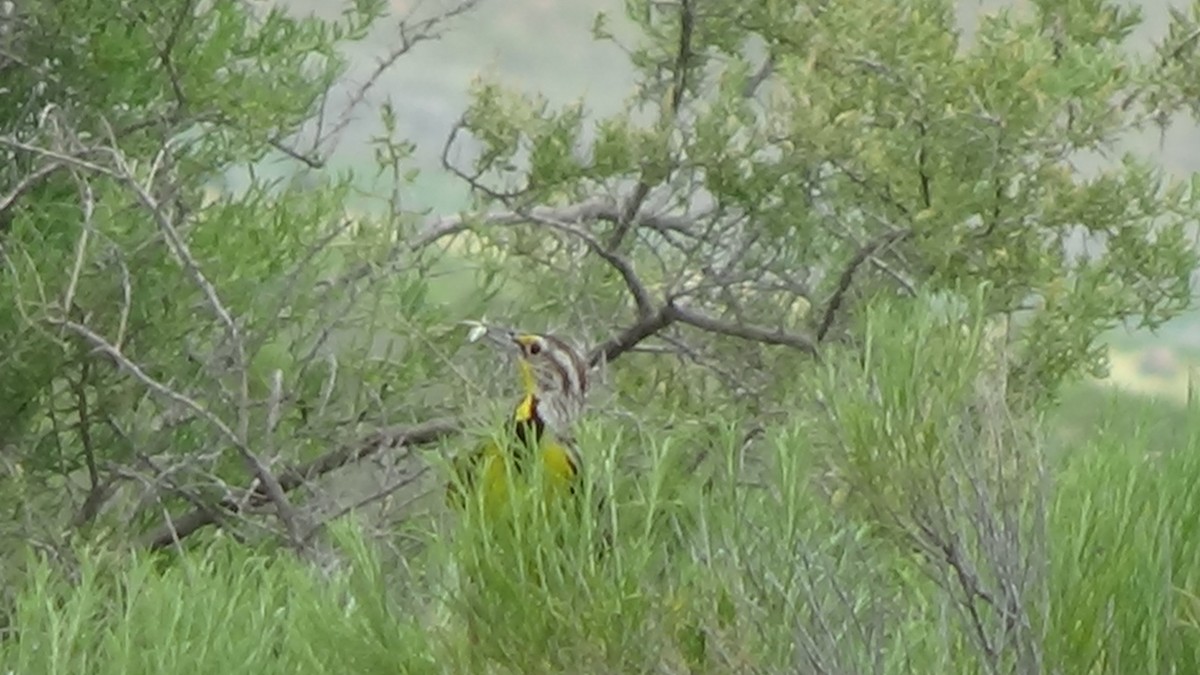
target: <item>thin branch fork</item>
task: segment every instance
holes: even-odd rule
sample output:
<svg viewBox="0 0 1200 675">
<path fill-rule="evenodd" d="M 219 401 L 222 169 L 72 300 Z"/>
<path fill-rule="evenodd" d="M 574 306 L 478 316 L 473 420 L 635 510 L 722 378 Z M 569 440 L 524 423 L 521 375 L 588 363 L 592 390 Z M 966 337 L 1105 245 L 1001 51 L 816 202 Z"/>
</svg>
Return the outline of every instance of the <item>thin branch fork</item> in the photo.
<svg viewBox="0 0 1200 675">
<path fill-rule="evenodd" d="M 6 194 L 0 198 L 0 218 L 4 215 L 23 195 L 34 188 L 55 172 L 63 167 L 63 162 L 56 160 L 49 160 L 24 177 Z"/>
<path fill-rule="evenodd" d="M 440 418 L 411 426 L 393 427 L 375 431 L 359 441 L 340 447 L 304 464 L 285 469 L 279 473 L 278 485 L 283 492 L 291 492 L 307 482 L 331 472 L 349 463 L 363 459 L 385 449 L 431 444 L 458 432 L 462 427 L 456 419 Z M 163 549 L 177 544 L 185 538 L 208 526 L 219 523 L 226 510 L 216 505 L 197 507 L 177 518 L 171 518 L 168 523 L 144 539 L 144 545 L 151 550 Z M 258 483 L 252 494 L 260 495 Z"/>
<path fill-rule="evenodd" d="M 801 351 L 813 357 L 819 357 L 817 342 L 808 336 L 763 328 L 758 326 L 725 321 L 679 305 L 674 299 L 670 299 L 654 313 L 636 322 L 616 335 L 593 348 L 589 354 L 590 365 L 594 367 L 603 362 L 609 362 L 634 349 L 644 340 L 657 334 L 674 324 L 685 324 L 709 333 L 732 337 L 762 344 L 784 346 Z"/>
<path fill-rule="evenodd" d="M 657 304 L 629 261 L 608 249 L 591 234 L 572 224 L 593 219 L 618 219 L 622 216 L 618 205 L 607 199 L 593 199 L 562 207 L 537 207 L 521 211 L 504 211 L 485 216 L 478 222 L 492 226 L 508 226 L 533 222 L 555 229 L 580 240 L 621 275 L 634 302 L 638 317 L 634 324 L 593 349 L 589 357 L 592 367 L 603 361 L 611 361 L 674 323 L 682 323 L 707 332 L 766 344 L 785 346 L 816 356 L 818 341 L 806 336 L 721 320 L 679 305 L 673 297 Z M 409 243 L 409 250 L 419 250 L 439 240 L 469 230 L 472 222 L 464 216 L 440 218 L 429 226 L 423 235 Z M 673 229 L 692 229 L 685 219 L 663 218 L 659 225 Z"/>
<path fill-rule="evenodd" d="M 243 339 L 236 322 L 220 299 L 215 287 L 203 273 L 188 247 L 155 198 L 134 177 L 123 156 L 114 148 L 105 148 L 116 168 L 107 167 L 54 151 L 6 138 L 0 138 L 4 144 L 54 160 L 72 167 L 108 176 L 122 182 L 135 194 L 142 205 L 155 219 L 171 250 L 194 283 L 199 287 L 213 311 L 226 329 L 236 351 L 240 378 L 238 414 L 238 427 L 236 431 L 198 403 L 155 380 L 129 359 L 116 347 L 84 325 L 65 319 L 51 318 L 50 322 L 74 333 L 111 358 L 156 394 L 187 407 L 205 419 L 235 447 L 251 474 L 263 485 L 275 504 L 281 521 L 287 529 L 294 544 L 299 545 L 301 537 L 294 511 L 275 477 L 263 461 L 247 447 L 249 432 L 249 377 Z"/>
<path fill-rule="evenodd" d="M 327 133 L 318 131 L 311 145 L 310 154 L 314 156 L 328 155 L 342 132 L 356 119 L 352 112 L 361 105 L 386 72 L 420 43 L 440 39 L 443 25 L 473 10 L 482 0 L 461 0 L 457 4 L 432 17 L 416 21 L 409 17 L 402 18 L 397 24 L 398 39 L 395 46 L 384 56 L 378 59 L 374 69 L 362 84 L 351 93 L 338 122 Z"/>
<path fill-rule="evenodd" d="M 670 67 L 672 75 L 671 90 L 671 97 L 665 109 L 660 113 L 660 125 L 665 126 L 673 123 L 678 119 L 687 89 L 690 85 L 687 77 L 695 58 L 693 42 L 696 26 L 696 15 L 692 0 L 681 0 L 679 7 L 679 39 L 673 61 Z M 650 192 L 656 184 L 660 184 L 669 177 L 665 174 L 659 179 L 651 182 L 648 169 L 643 168 L 634 191 L 625 204 L 606 248 L 612 251 L 616 251 L 637 223 L 637 217 Z"/>
<path fill-rule="evenodd" d="M 675 298 L 670 298 L 656 311 L 647 288 L 638 276 L 631 263 L 621 256 L 610 251 L 588 233 L 568 223 L 531 212 L 525 218 L 548 226 L 579 239 L 621 275 L 634 301 L 638 316 L 638 323 L 598 349 L 591 357 L 594 366 L 601 359 L 609 361 L 627 351 L 641 341 L 677 322 L 708 332 L 765 344 L 787 346 L 817 356 L 817 341 L 806 336 L 770 330 L 748 324 L 724 321 L 681 306 L 677 303 Z"/>
<path fill-rule="evenodd" d="M 520 211 L 514 210 L 498 211 L 481 215 L 462 214 L 440 217 L 431 221 L 414 237 L 397 245 L 384 265 L 394 265 L 402 254 L 419 252 L 446 239 L 479 227 L 508 227 L 525 224 L 531 221 L 549 221 L 570 223 L 597 220 L 616 222 L 621 216 L 620 206 L 612 199 L 598 197 L 563 206 L 540 206 Z M 690 218 L 665 215 L 649 215 L 644 213 L 638 216 L 639 224 L 658 230 L 691 234 L 694 228 Z M 364 264 L 333 281 L 320 282 L 316 290 L 321 293 L 353 284 L 369 276 L 377 269 L 376 265 Z"/>
<path fill-rule="evenodd" d="M 631 263 L 621 256 L 612 252 L 588 233 L 563 221 L 533 214 L 526 214 L 528 219 L 566 233 L 584 242 L 589 249 L 616 270 L 621 276 L 634 301 L 639 319 L 646 319 L 655 313 L 648 289 L 640 280 Z"/>
<path fill-rule="evenodd" d="M 191 398 L 168 387 L 152 377 L 105 339 L 87 327 L 74 321 L 51 318 L 50 322 L 76 334 L 99 351 L 105 354 L 144 386 L 157 395 L 189 409 L 210 424 L 228 442 L 236 449 L 246 462 L 256 480 L 262 484 L 275 504 L 280 519 L 290 532 L 299 537 L 295 511 L 287 499 L 279 482 L 264 462 L 248 449 L 240 436 L 216 415 Z"/>
</svg>

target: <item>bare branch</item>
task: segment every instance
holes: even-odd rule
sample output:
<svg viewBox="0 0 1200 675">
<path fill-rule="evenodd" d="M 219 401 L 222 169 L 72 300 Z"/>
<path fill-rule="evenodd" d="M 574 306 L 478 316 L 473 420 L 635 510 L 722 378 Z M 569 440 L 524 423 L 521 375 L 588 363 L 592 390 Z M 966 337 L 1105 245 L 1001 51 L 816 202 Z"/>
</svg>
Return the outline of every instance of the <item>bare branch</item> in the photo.
<svg viewBox="0 0 1200 675">
<path fill-rule="evenodd" d="M 827 302 L 817 329 L 816 338 L 818 342 L 823 342 L 827 336 L 834 320 L 853 281 L 854 274 L 863 263 L 885 247 L 897 243 L 912 233 L 910 229 L 889 231 L 877 237 L 860 248 L 848 262 L 843 270 L 833 293 Z"/>
<path fill-rule="evenodd" d="M 289 492 L 318 477 L 329 473 L 347 464 L 370 456 L 382 450 L 431 444 L 459 431 L 460 424 L 454 419 L 436 419 L 414 426 L 389 428 L 376 431 L 356 443 L 341 447 L 305 464 L 281 471 L 278 484 L 283 492 Z M 173 518 L 166 526 L 152 534 L 145 540 L 145 545 L 152 549 L 161 549 L 173 545 L 201 529 L 217 522 L 222 509 L 216 506 L 208 507 L 198 507 L 178 518 Z"/>
<path fill-rule="evenodd" d="M 444 143 L 440 157 L 442 167 L 447 171 L 467 184 L 471 190 L 480 193 L 501 204 L 509 204 L 516 200 L 529 191 L 531 185 L 527 182 L 524 187 L 508 192 L 503 192 L 489 187 L 481 180 L 486 170 L 478 171 L 472 175 L 457 166 L 450 158 L 451 151 L 461 132 L 468 129 L 465 118 L 460 118 L 453 126 Z"/>
<path fill-rule="evenodd" d="M 607 249 L 591 235 L 561 220 L 529 214 L 530 219 L 566 233 L 584 242 L 590 250 L 606 262 L 620 274 L 634 300 L 638 318 L 644 319 L 652 315 L 654 310 L 649 292 L 629 262 L 624 258 Z"/>
<path fill-rule="evenodd" d="M 620 218 L 620 209 L 612 199 L 600 197 L 560 207 L 539 206 L 518 211 L 514 210 L 499 211 L 476 216 L 464 214 L 436 218 L 421 228 L 421 232 L 407 241 L 402 241 L 390 252 L 388 264 L 395 264 L 403 254 L 417 252 L 450 237 L 463 233 L 475 228 L 516 226 L 533 221 L 571 223 L 599 220 L 613 222 Z M 638 221 L 661 231 L 687 232 L 691 230 L 691 221 L 682 217 L 641 215 Z M 323 282 L 318 285 L 317 292 L 324 292 L 356 283 L 370 275 L 377 265 L 363 264 L 332 282 Z"/>
<path fill-rule="evenodd" d="M 50 319 L 50 322 L 74 332 L 98 350 L 112 358 L 118 365 L 146 387 L 158 395 L 189 409 L 208 422 L 232 445 L 237 449 L 255 477 L 264 486 L 276 506 L 280 519 L 293 535 L 295 541 L 299 543 L 299 532 L 297 528 L 294 511 L 287 499 L 278 481 L 264 463 L 248 449 L 243 439 L 218 417 L 199 403 L 187 396 L 175 391 L 151 377 L 119 350 L 86 326 L 68 320 Z"/>
<path fill-rule="evenodd" d="M 38 155 L 64 165 L 71 165 L 79 168 L 109 176 L 116 177 L 111 170 L 101 165 L 85 160 L 78 156 L 49 149 L 21 141 L 11 136 L 0 136 L 0 144 L 16 149 Z"/>
<path fill-rule="evenodd" d="M 20 197 L 38 185 L 56 171 L 63 167 L 63 162 L 52 160 L 44 163 L 32 172 L 23 177 L 16 186 L 0 199 L 0 224 L 4 222 L 3 218 Z M 5 231 L 5 227 L 0 225 L 0 232 Z"/>
<path fill-rule="evenodd" d="M 118 349 L 88 327 L 70 320 L 50 318 L 48 322 L 62 327 L 77 334 L 99 351 L 105 354 L 147 388 L 159 396 L 187 408 L 213 426 L 229 443 L 240 444 L 240 440 L 234 431 L 218 417 L 196 401 L 168 387 L 150 376 Z"/>
<path fill-rule="evenodd" d="M 660 127 L 665 128 L 672 125 L 678 118 L 689 83 L 688 76 L 694 56 L 692 43 L 695 31 L 695 10 L 692 0 L 680 0 L 679 9 L 679 41 L 671 71 L 672 79 L 669 104 L 660 117 Z M 669 179 L 669 172 L 663 171 L 661 178 L 651 181 L 649 169 L 643 168 L 633 193 L 626 202 L 606 248 L 615 251 L 621 245 L 636 222 L 637 216 L 650 192 L 655 185 Z M 661 157 L 656 160 L 669 163 L 670 157 Z"/>
<path fill-rule="evenodd" d="M 620 333 L 607 340 L 591 350 L 589 356 L 589 363 L 591 367 L 595 367 L 604 362 L 610 362 L 637 346 L 644 340 L 662 331 L 672 324 L 675 319 L 670 305 L 664 305 L 655 313 L 638 321 Z"/>
<path fill-rule="evenodd" d="M 818 356 L 817 341 L 805 336 L 736 323 L 723 321 L 671 304 L 671 314 L 675 320 L 705 331 L 764 344 L 786 346 L 803 351 L 812 356 Z"/>
<path fill-rule="evenodd" d="M 79 377 L 71 382 L 75 402 L 78 434 L 89 482 L 88 494 L 72 522 L 75 527 L 90 522 L 99 511 L 107 497 L 111 495 L 108 482 L 102 481 L 96 459 L 96 451 L 92 436 L 93 421 L 86 389 L 86 383 L 89 379 L 90 361 L 85 359 L 81 362 Z"/>
<path fill-rule="evenodd" d="M 398 39 L 394 48 L 378 61 L 373 71 L 367 78 L 351 95 L 338 122 L 323 136 L 319 136 L 313 140 L 313 155 L 322 155 L 329 149 L 320 147 L 333 141 L 350 125 L 354 118 L 351 112 L 361 105 L 380 79 L 397 61 L 420 43 L 441 38 L 443 25 L 475 8 L 482 0 L 463 0 L 456 5 L 432 17 L 414 22 L 408 16 L 397 23 Z"/>
<path fill-rule="evenodd" d="M 88 245 L 93 229 L 93 218 L 95 206 L 95 196 L 90 184 L 85 180 L 77 176 L 77 180 L 81 194 L 80 198 L 82 203 L 82 217 L 81 231 L 76 244 L 75 258 L 62 302 L 63 313 L 70 313 L 86 256 Z"/>
<path fill-rule="evenodd" d="M 115 171 L 99 167 L 95 170 L 120 180 L 135 193 L 141 203 L 153 216 L 173 253 L 193 282 L 201 291 L 213 311 L 225 327 L 236 354 L 239 383 L 239 398 L 237 406 L 238 423 L 236 432 L 210 412 L 191 399 L 168 388 L 147 375 L 115 347 L 83 325 L 68 321 L 60 321 L 61 325 L 76 333 L 113 358 L 140 381 L 158 393 L 186 406 L 204 417 L 232 442 L 251 474 L 263 485 L 275 504 L 281 521 L 288 530 L 293 544 L 300 545 L 300 535 L 294 511 L 274 476 L 263 461 L 248 448 L 250 410 L 249 371 L 244 342 L 240 330 L 228 309 L 220 299 L 215 287 L 203 273 L 188 247 L 155 198 L 134 177 L 121 154 L 116 149 L 109 149 L 110 154 L 121 170 Z"/>
</svg>

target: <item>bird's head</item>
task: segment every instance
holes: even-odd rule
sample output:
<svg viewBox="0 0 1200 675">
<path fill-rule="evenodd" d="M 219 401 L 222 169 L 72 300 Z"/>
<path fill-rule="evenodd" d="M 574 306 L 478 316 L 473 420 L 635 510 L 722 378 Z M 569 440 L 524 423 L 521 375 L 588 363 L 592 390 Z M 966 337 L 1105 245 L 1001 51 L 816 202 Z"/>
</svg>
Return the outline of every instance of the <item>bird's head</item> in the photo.
<svg viewBox="0 0 1200 675">
<path fill-rule="evenodd" d="M 518 364 L 525 393 L 545 397 L 557 395 L 582 399 L 586 397 L 588 386 L 588 365 L 584 357 L 562 339 L 551 335 L 528 333 L 514 333 L 511 338 L 518 351 Z"/>
<path fill-rule="evenodd" d="M 583 412 L 589 387 L 587 359 L 564 340 L 556 336 L 517 330 L 486 327 L 484 334 L 492 344 L 510 352 L 516 357 L 524 400 L 522 405 L 533 406 L 536 400 L 537 412 L 547 426 L 556 431 L 565 431 Z"/>
</svg>

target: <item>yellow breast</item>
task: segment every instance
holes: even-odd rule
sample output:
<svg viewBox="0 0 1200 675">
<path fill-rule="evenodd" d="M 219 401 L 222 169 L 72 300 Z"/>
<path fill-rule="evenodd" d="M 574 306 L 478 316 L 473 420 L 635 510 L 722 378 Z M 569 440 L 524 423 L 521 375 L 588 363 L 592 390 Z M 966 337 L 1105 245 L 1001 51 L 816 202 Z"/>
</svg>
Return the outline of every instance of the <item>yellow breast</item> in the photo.
<svg viewBox="0 0 1200 675">
<path fill-rule="evenodd" d="M 558 442 L 546 438 L 536 450 L 541 464 L 525 468 L 522 461 L 495 442 L 488 443 L 481 465 L 477 467 L 479 480 L 473 484 L 479 485 L 483 493 L 484 507 L 489 513 L 504 509 L 514 497 L 540 493 L 555 499 L 570 493 L 578 473 L 570 451 Z"/>
<path fill-rule="evenodd" d="M 571 493 L 578 481 L 579 471 L 578 460 L 571 448 L 546 435 L 534 448 L 518 447 L 522 442 L 514 440 L 510 442 L 497 438 L 487 441 L 473 453 L 460 459 L 455 465 L 456 481 L 450 487 L 448 496 L 456 506 L 463 506 L 463 501 L 458 486 L 464 486 L 473 499 L 481 499 L 484 511 L 491 514 L 508 509 L 514 498 L 541 495 L 555 500 Z M 531 456 L 541 460 L 529 466 L 524 465 Z"/>
<path fill-rule="evenodd" d="M 461 506 L 464 502 L 457 488 L 462 485 L 478 500 L 489 517 L 514 506 L 514 498 L 539 495 L 555 500 L 571 493 L 578 481 L 581 461 L 573 448 L 557 439 L 544 428 L 537 411 L 538 405 L 536 397 L 529 393 L 517 406 L 513 414 L 514 426 L 506 433 L 488 440 L 469 455 L 456 462 L 456 485 L 451 486 L 448 493 L 451 502 Z"/>
</svg>

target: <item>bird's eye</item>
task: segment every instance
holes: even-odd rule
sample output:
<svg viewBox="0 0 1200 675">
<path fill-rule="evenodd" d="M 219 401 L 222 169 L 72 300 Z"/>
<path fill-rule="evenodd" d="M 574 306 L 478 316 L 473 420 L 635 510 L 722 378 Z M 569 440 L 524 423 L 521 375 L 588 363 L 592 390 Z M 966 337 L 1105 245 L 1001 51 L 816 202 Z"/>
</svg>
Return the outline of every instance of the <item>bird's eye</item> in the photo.
<svg viewBox="0 0 1200 675">
<path fill-rule="evenodd" d="M 536 355 L 540 353 L 542 349 L 541 342 L 534 342 L 529 346 L 528 351 L 530 355 Z"/>
</svg>

